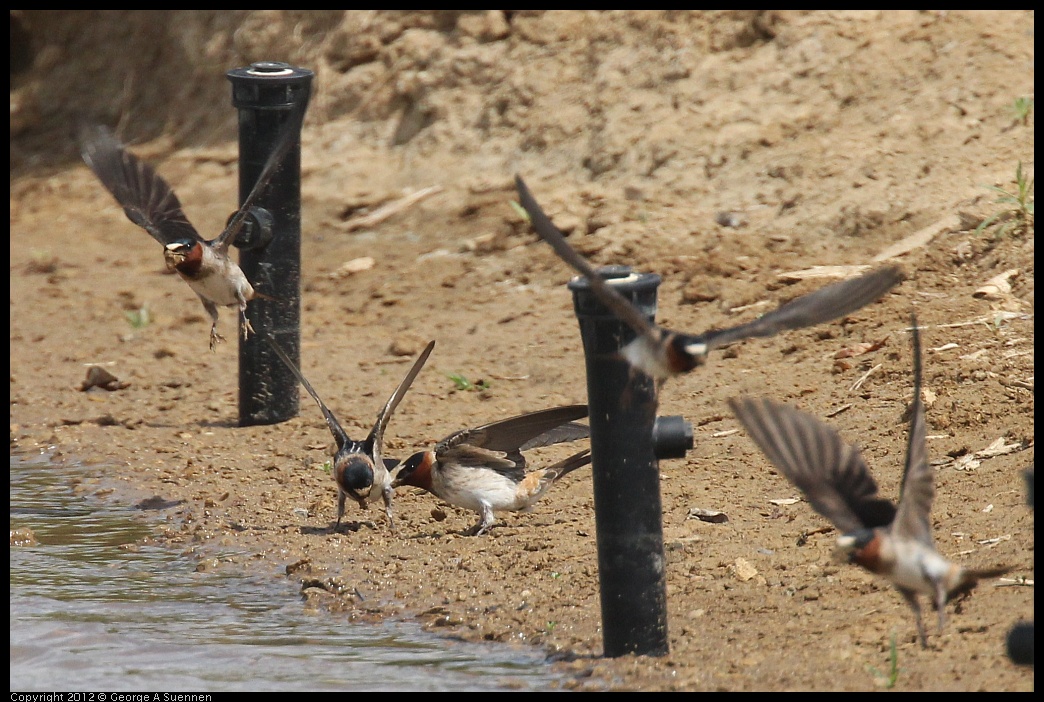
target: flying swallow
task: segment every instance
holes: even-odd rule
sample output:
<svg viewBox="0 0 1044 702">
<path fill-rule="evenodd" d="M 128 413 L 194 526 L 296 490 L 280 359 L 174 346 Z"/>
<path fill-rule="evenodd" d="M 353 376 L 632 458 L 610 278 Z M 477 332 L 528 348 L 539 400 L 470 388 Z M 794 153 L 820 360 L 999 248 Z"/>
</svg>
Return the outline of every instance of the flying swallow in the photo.
<svg viewBox="0 0 1044 702">
<path fill-rule="evenodd" d="M 1001 576 L 1011 568 L 972 570 L 953 563 L 936 550 L 931 532 L 930 511 L 934 497 L 933 472 L 927 457 L 925 409 L 921 397 L 921 364 L 919 331 L 913 319 L 914 390 L 907 455 L 898 505 L 878 496 L 878 488 L 857 447 L 845 443 L 838 433 L 814 416 L 766 398 L 731 398 L 729 405 L 750 436 L 781 473 L 803 493 L 814 510 L 832 522 L 841 534 L 837 541 L 838 550 L 847 560 L 889 580 L 913 610 L 922 647 L 927 648 L 927 636 L 922 619 L 919 594 L 930 597 L 938 613 L 938 634 L 943 633 L 946 603 L 957 596 L 969 593 L 981 579 Z"/>
<path fill-rule="evenodd" d="M 398 463 L 394 460 L 383 457 L 384 434 L 393 413 L 423 367 L 435 344 L 434 340 L 430 341 L 379 413 L 371 431 L 364 441 L 355 441 L 350 438 L 327 406 L 283 349 L 269 335 L 263 335 L 275 352 L 293 373 L 319 406 L 336 443 L 337 449 L 333 459 L 332 473 L 338 489 L 338 516 L 335 530 L 339 528 L 344 514 L 346 497 L 350 497 L 364 508 L 379 495 L 383 498 L 386 515 L 393 532 L 395 528 L 392 513 L 392 499 L 393 491 L 389 469 Z"/>
<path fill-rule="evenodd" d="M 841 318 L 878 299 L 903 279 L 899 266 L 886 265 L 855 278 L 834 283 L 795 299 L 752 321 L 725 329 L 714 329 L 695 335 L 666 329 L 649 322 L 631 303 L 606 282 L 592 266 L 572 248 L 537 203 L 521 178 L 516 175 L 515 180 L 521 203 L 538 235 L 545 240 L 564 261 L 587 279 L 593 292 L 603 304 L 634 331 L 636 337 L 619 352 L 630 364 L 656 380 L 659 387 L 669 377 L 690 371 L 704 364 L 710 351 L 743 339 L 773 336 L 783 331 L 807 327 Z"/>
<path fill-rule="evenodd" d="M 522 451 L 590 437 L 590 427 L 572 421 L 588 416 L 587 405 L 571 405 L 530 413 L 469 429 L 459 430 L 442 439 L 433 449 L 415 453 L 394 469 L 393 486 L 413 486 L 424 489 L 452 505 L 479 513 L 479 520 L 465 535 L 482 535 L 493 525 L 495 511 L 527 511 L 563 476 L 591 462 L 590 450 L 586 449 L 546 468 L 530 470 Z"/>
<path fill-rule="evenodd" d="M 221 233 L 213 241 L 204 239 L 184 214 L 181 203 L 171 187 L 152 167 L 125 149 L 107 129 L 100 126 L 85 130 L 81 138 L 81 157 L 123 208 L 130 221 L 144 229 L 164 247 L 166 269 L 177 272 L 198 296 L 211 320 L 210 350 L 223 338 L 217 331 L 220 306 L 238 307 L 243 339 L 254 331 L 246 315 L 247 302 L 257 298 L 273 299 L 255 290 L 239 266 L 229 256 L 229 248 L 241 230 L 250 210 L 289 150 L 299 132 L 307 106 L 305 102 L 297 105 L 277 138 L 276 145 L 248 196 Z"/>
</svg>

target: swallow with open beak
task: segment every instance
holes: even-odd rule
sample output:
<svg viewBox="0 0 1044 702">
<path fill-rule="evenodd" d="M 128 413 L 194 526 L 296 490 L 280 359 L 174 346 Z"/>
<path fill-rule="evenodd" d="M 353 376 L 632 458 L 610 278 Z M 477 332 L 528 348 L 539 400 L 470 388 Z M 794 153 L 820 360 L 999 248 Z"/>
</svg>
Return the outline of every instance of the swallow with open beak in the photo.
<svg viewBox="0 0 1044 702">
<path fill-rule="evenodd" d="M 603 304 L 634 331 L 636 338 L 621 349 L 621 355 L 634 367 L 655 379 L 658 387 L 669 377 L 690 371 L 705 363 L 709 351 L 743 339 L 773 336 L 784 331 L 808 327 L 841 318 L 877 300 L 903 279 L 900 268 L 894 265 L 886 265 L 857 277 L 831 284 L 809 294 L 799 297 L 752 321 L 726 329 L 713 329 L 697 335 L 668 330 L 651 323 L 626 299 L 604 280 L 592 266 L 572 248 L 537 203 L 521 178 L 516 175 L 515 181 L 521 204 L 529 216 L 533 228 L 564 261 L 587 279 L 593 292 Z"/>
<path fill-rule="evenodd" d="M 414 486 L 425 490 L 452 505 L 479 513 L 479 521 L 464 534 L 477 536 L 486 533 L 494 523 L 494 513 L 498 511 L 525 511 L 532 507 L 563 476 L 591 462 L 589 449 L 576 453 L 547 468 L 530 470 L 522 451 L 590 437 L 590 427 L 573 421 L 588 415 L 587 405 L 571 405 L 526 414 L 473 428 L 456 431 L 443 439 L 433 449 L 415 453 L 394 469 L 393 486 Z"/>
<path fill-rule="evenodd" d="M 927 649 L 927 636 L 922 619 L 919 594 L 930 597 L 938 613 L 938 634 L 943 633 L 946 603 L 955 597 L 969 593 L 981 579 L 997 577 L 1011 570 L 1005 567 L 980 570 L 969 569 L 949 561 L 937 551 L 932 539 L 930 513 L 934 496 L 933 471 L 927 458 L 925 409 L 921 397 L 921 365 L 919 332 L 913 319 L 914 388 L 907 456 L 898 505 L 878 496 L 878 487 L 857 448 L 844 442 L 838 433 L 814 416 L 765 398 L 731 398 L 729 405 L 750 436 L 781 473 L 805 495 L 814 510 L 832 522 L 841 533 L 836 543 L 840 555 L 864 568 L 889 580 L 913 610 L 921 645 Z"/>
<path fill-rule="evenodd" d="M 247 302 L 257 298 L 274 299 L 255 290 L 237 263 L 229 257 L 229 248 L 239 234 L 252 207 L 289 150 L 300 127 L 307 106 L 306 102 L 297 106 L 277 138 L 276 145 L 251 191 L 219 236 L 209 241 L 202 237 L 184 214 L 181 203 L 171 187 L 152 167 L 125 149 L 107 129 L 101 126 L 86 130 L 81 137 L 82 158 L 123 209 L 130 221 L 144 229 L 164 247 L 166 269 L 176 272 L 198 296 L 211 320 L 210 347 L 212 352 L 223 338 L 217 331 L 219 307 L 238 307 L 243 339 L 248 338 L 253 329 L 246 315 Z"/>
<path fill-rule="evenodd" d="M 435 344 L 433 339 L 417 358 L 408 374 L 404 378 L 381 410 L 367 438 L 362 442 L 351 440 L 333 414 L 285 351 L 270 336 L 264 335 L 271 347 L 297 378 L 318 405 L 336 442 L 337 449 L 333 459 L 332 472 L 338 491 L 338 514 L 335 530 L 339 529 L 344 514 L 346 498 L 350 497 L 364 508 L 379 496 L 383 499 L 385 510 L 391 529 L 396 531 L 392 513 L 392 478 L 388 468 L 394 468 L 398 462 L 383 456 L 384 434 L 393 413 L 423 367 Z"/>
</svg>

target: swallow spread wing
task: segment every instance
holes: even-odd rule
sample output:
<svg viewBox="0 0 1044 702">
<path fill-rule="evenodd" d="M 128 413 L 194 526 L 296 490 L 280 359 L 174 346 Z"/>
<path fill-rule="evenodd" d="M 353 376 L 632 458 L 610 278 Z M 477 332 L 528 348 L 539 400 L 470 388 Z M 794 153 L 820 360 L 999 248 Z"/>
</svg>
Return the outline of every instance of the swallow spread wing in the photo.
<svg viewBox="0 0 1044 702">
<path fill-rule="evenodd" d="M 918 594 L 929 595 L 938 611 L 938 631 L 943 631 L 946 603 L 956 595 L 968 593 L 980 579 L 1006 574 L 1008 567 L 974 571 L 950 562 L 935 549 L 931 532 L 930 512 L 934 495 L 933 474 L 927 457 L 925 408 L 921 397 L 922 373 L 920 336 L 915 317 L 912 324 L 914 387 L 906 461 L 899 505 L 877 496 L 877 486 L 857 448 L 845 443 L 837 432 L 812 415 L 764 398 L 730 398 L 729 406 L 757 445 L 790 482 L 800 489 L 814 509 L 835 525 L 841 533 L 837 543 L 850 561 L 889 579 L 914 612 L 921 646 L 928 647 Z"/>
<path fill-rule="evenodd" d="M 396 468 L 393 486 L 410 485 L 424 489 L 451 504 L 475 511 L 480 515 L 479 520 L 467 533 L 474 536 L 484 533 L 493 525 L 495 511 L 527 509 L 542 497 L 554 482 L 566 474 L 590 463 L 590 450 L 582 451 L 546 468 L 531 471 L 522 451 L 590 437 L 589 426 L 573 421 L 587 416 L 587 405 L 571 405 L 526 414 L 472 428 L 454 432 L 437 443 L 434 449 L 416 453 Z"/>
<path fill-rule="evenodd" d="M 886 265 L 861 276 L 828 285 L 812 293 L 799 297 L 752 321 L 726 329 L 712 330 L 696 335 L 668 330 L 651 323 L 625 298 L 600 276 L 596 270 L 572 248 L 537 203 L 521 178 L 517 174 L 515 180 L 521 204 L 529 216 L 534 229 L 564 261 L 587 279 L 593 292 L 604 305 L 633 330 L 637 337 L 620 352 L 631 364 L 660 382 L 673 375 L 689 371 L 705 362 L 708 353 L 712 350 L 742 339 L 773 336 L 783 331 L 807 327 L 841 318 L 878 299 L 903 279 L 899 266 Z"/>
<path fill-rule="evenodd" d="M 274 339 L 266 334 L 265 338 L 274 351 L 300 382 L 318 405 L 335 440 L 337 447 L 332 470 L 338 489 L 338 517 L 335 529 L 339 527 L 344 513 L 346 497 L 350 497 L 365 508 L 368 501 L 381 494 L 391 529 L 395 529 L 392 513 L 392 491 L 390 470 L 398 466 L 398 461 L 383 457 L 384 433 L 392 415 L 423 367 L 435 344 L 433 339 L 420 354 L 409 371 L 378 414 L 373 427 L 365 441 L 352 440 L 331 411 L 289 356 Z"/>
<path fill-rule="evenodd" d="M 174 191 L 153 167 L 125 149 L 107 128 L 96 126 L 82 136 L 82 158 L 121 206 L 130 221 L 144 229 L 164 246 L 180 240 L 204 241 L 187 218 Z"/>
<path fill-rule="evenodd" d="M 263 295 L 255 291 L 240 268 L 228 255 L 228 250 L 243 226 L 250 211 L 288 152 L 301 128 L 307 106 L 307 97 L 296 105 L 277 137 L 275 146 L 252 189 L 224 229 L 215 239 L 208 241 L 202 237 L 188 219 L 176 194 L 155 169 L 124 148 L 107 128 L 99 126 L 84 129 L 80 136 L 82 158 L 122 208 L 130 221 L 144 229 L 164 247 L 164 256 L 168 268 L 179 273 L 198 296 L 212 321 L 210 344 L 212 351 L 221 337 L 217 334 L 218 306 L 238 306 L 244 339 L 253 331 L 245 314 L 247 302 Z"/>
<path fill-rule="evenodd" d="M 878 487 L 858 449 L 846 443 L 836 431 L 812 415 L 766 398 L 730 398 L 729 405 L 752 439 L 787 479 L 805 495 L 813 509 L 826 518 L 842 533 L 889 525 L 897 513 L 893 502 L 878 496 Z"/>
</svg>

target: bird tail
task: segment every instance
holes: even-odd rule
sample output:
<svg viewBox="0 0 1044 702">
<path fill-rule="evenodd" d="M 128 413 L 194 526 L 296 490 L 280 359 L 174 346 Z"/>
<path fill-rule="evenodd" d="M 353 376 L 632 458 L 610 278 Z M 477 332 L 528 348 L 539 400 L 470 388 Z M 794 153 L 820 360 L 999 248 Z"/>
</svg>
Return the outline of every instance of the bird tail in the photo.
<svg viewBox="0 0 1044 702">
<path fill-rule="evenodd" d="M 948 599 L 952 600 L 956 598 L 966 596 L 978 585 L 979 581 L 1002 576 L 1013 570 L 1013 567 L 1004 566 L 990 569 L 963 569 L 956 586 L 950 590 Z"/>
<path fill-rule="evenodd" d="M 591 459 L 590 449 L 585 449 L 551 466 L 546 469 L 546 474 L 552 476 L 552 481 L 556 482 L 565 475 L 590 463 Z"/>
<path fill-rule="evenodd" d="M 260 292 L 255 289 L 254 292 L 254 299 L 261 299 L 269 301 L 278 302 L 282 303 L 287 301 L 285 299 L 267 294 Z"/>
</svg>

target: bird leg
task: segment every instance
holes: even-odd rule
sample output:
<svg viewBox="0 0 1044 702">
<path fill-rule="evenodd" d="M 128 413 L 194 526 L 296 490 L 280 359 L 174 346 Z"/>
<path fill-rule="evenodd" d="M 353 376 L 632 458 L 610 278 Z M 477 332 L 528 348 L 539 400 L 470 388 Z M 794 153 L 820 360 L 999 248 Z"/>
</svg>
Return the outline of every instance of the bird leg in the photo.
<svg viewBox="0 0 1044 702">
<path fill-rule="evenodd" d="M 479 522 L 463 533 L 468 536 L 478 536 L 486 533 L 494 522 L 494 514 L 492 508 L 483 503 Z"/>
<path fill-rule="evenodd" d="M 385 507 L 385 513 L 388 519 L 391 530 L 394 534 L 396 531 L 396 526 L 393 518 L 392 509 L 392 499 L 393 491 L 391 487 L 387 487 L 382 490 L 382 495 Z"/>
<path fill-rule="evenodd" d="M 921 644 L 923 648 L 928 648 L 926 632 L 922 619 L 922 614 L 920 605 L 916 591 L 899 588 L 899 591 L 913 611 Z"/>
<path fill-rule="evenodd" d="M 938 617 L 938 629 L 937 633 L 941 635 L 943 631 L 945 623 L 945 608 L 948 598 L 948 594 L 946 588 L 941 579 L 935 583 L 936 591 L 936 596 L 935 601 Z"/>
<path fill-rule="evenodd" d="M 338 492 L 338 512 L 337 521 L 334 528 L 334 531 L 338 531 L 345 511 L 346 494 L 340 490 Z"/>
<path fill-rule="evenodd" d="M 245 298 L 240 298 L 239 303 L 239 311 L 241 323 L 243 338 L 244 341 L 248 339 L 251 333 L 256 333 L 246 315 L 247 301 Z"/>
<path fill-rule="evenodd" d="M 215 351 L 218 341 L 224 341 L 224 337 L 218 334 L 217 329 L 219 314 L 217 306 L 208 300 L 201 297 L 199 298 L 212 321 L 212 325 L 210 333 L 210 350 Z"/>
</svg>

